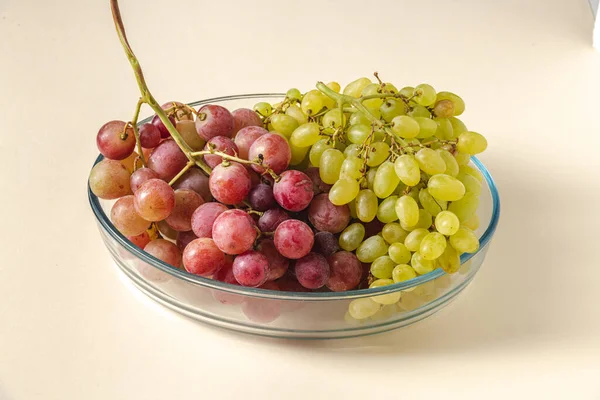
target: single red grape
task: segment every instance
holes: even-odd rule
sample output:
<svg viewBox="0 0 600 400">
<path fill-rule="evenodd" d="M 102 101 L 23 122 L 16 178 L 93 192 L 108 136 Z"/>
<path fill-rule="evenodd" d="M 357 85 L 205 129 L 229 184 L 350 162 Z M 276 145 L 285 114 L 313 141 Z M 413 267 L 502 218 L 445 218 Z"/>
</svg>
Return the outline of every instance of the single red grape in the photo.
<svg viewBox="0 0 600 400">
<path fill-rule="evenodd" d="M 261 183 L 253 187 L 250 191 L 248 195 L 248 201 L 253 209 L 259 211 L 265 211 L 275 206 L 275 200 L 273 191 L 272 187 L 266 184 Z"/>
<path fill-rule="evenodd" d="M 212 230 L 215 219 L 222 213 L 228 210 L 226 206 L 217 202 L 211 202 L 203 204 L 196 209 L 192 215 L 191 222 L 192 229 L 196 236 L 203 237 L 212 238 Z"/>
<path fill-rule="evenodd" d="M 170 215 L 165 220 L 173 229 L 180 232 L 185 231 L 189 231 L 192 229 L 191 218 L 197 208 L 204 203 L 202 197 L 194 191 L 187 189 L 179 189 L 174 191 L 175 197 L 175 205 Z"/>
<path fill-rule="evenodd" d="M 338 206 L 333 204 L 326 193 L 322 193 L 315 197 L 310 206 L 308 213 L 309 222 L 319 231 L 325 231 L 333 233 L 338 233 L 345 229 L 351 219 L 349 207 L 346 205 Z"/>
<path fill-rule="evenodd" d="M 330 268 L 325 257 L 320 254 L 314 253 L 310 253 L 296 261 L 294 271 L 299 283 L 303 286 L 309 289 L 317 289 L 323 287 L 328 281 L 330 274 Z"/>
<path fill-rule="evenodd" d="M 209 177 L 209 186 L 212 196 L 218 201 L 225 204 L 234 205 L 242 202 L 249 192 L 251 187 L 251 181 L 249 173 L 243 165 L 233 162 L 226 166 L 220 164 L 215 167 Z"/>
<path fill-rule="evenodd" d="M 314 195 L 312 182 L 308 176 L 302 172 L 295 170 L 289 170 L 281 173 L 279 181 L 276 181 L 273 187 L 273 194 L 277 203 L 287 210 L 297 212 L 306 208 L 310 203 Z"/>
<path fill-rule="evenodd" d="M 175 205 L 175 197 L 173 189 L 165 182 L 159 179 L 150 179 L 142 184 L 138 189 L 134 195 L 134 201 L 135 209 L 140 216 L 148 221 L 160 221 L 168 217 L 172 211 Z"/>
<path fill-rule="evenodd" d="M 298 259 L 303 257 L 309 253 L 314 243 L 314 234 L 307 224 L 299 220 L 289 219 L 290 220 L 283 221 L 277 228 L 274 235 L 274 242 L 276 247 L 280 254 L 290 259 Z"/>
<path fill-rule="evenodd" d="M 154 148 L 160 144 L 161 138 L 161 134 L 158 128 L 154 125 L 150 123 L 145 123 L 139 127 L 139 134 L 141 146 L 144 148 Z"/>
<path fill-rule="evenodd" d="M 128 195 L 123 197 L 122 197 L 115 202 L 111 210 L 111 220 L 117 229 L 125 236 L 134 236 L 139 235 L 146 231 L 150 224 L 150 222 L 142 218 L 136 211 L 134 205 L 134 195 Z"/>
<path fill-rule="evenodd" d="M 251 126 L 262 127 L 263 124 L 261 119 L 256 112 L 250 109 L 246 108 L 241 108 L 235 110 L 231 112 L 234 122 L 233 134 L 237 133 L 243 128 Z"/>
<path fill-rule="evenodd" d="M 214 220 L 212 231 L 212 236 L 216 244 L 220 250 L 228 254 L 240 254 L 252 248 L 257 236 L 256 226 L 253 220 L 245 211 L 237 209 L 232 209 L 222 213 Z"/>
<path fill-rule="evenodd" d="M 266 282 L 269 274 L 268 263 L 267 257 L 263 254 L 257 251 L 249 250 L 239 255 L 234 259 L 233 266 L 233 273 L 235 278 L 241 285 L 251 287 L 257 287 Z"/>
<path fill-rule="evenodd" d="M 184 168 L 188 161 L 188 160 L 175 141 L 170 139 L 162 142 L 155 148 L 149 157 L 147 163 L 148 167 L 158 173 L 159 177 L 165 181 L 169 181 L 179 173 Z"/>
<path fill-rule="evenodd" d="M 130 178 L 130 182 L 131 190 L 135 193 L 140 186 L 145 182 L 150 179 L 158 179 L 159 177 L 157 173 L 153 170 L 149 168 L 144 167 L 137 170 L 133 172 Z"/>
<path fill-rule="evenodd" d="M 205 146 L 203 150 L 209 150 L 213 147 L 215 151 L 218 151 L 232 156 L 236 156 L 239 152 L 238 147 L 231 138 L 224 136 L 215 136 L 208 141 Z M 203 157 L 205 161 L 210 168 L 214 168 L 214 167 L 222 162 L 222 157 L 218 155 L 211 154 L 207 154 Z"/>
<path fill-rule="evenodd" d="M 141 249 L 143 249 L 150 241 L 151 240 L 149 235 L 147 231 L 144 231 L 142 234 L 134 236 L 127 236 L 127 239 L 133 244 Z"/>
<path fill-rule="evenodd" d="M 166 138 L 170 137 L 170 133 L 166 127 L 160 119 L 158 115 L 154 115 L 154 116 L 151 121 L 151 124 L 155 126 L 159 131 L 161 135 L 161 138 Z M 175 125 L 176 121 L 174 117 L 172 116 L 168 118 L 172 124 Z"/>
<path fill-rule="evenodd" d="M 176 244 L 181 251 L 184 251 L 185 247 L 192 241 L 198 238 L 193 232 L 194 231 L 186 231 L 184 232 L 178 232 L 176 240 Z"/>
<path fill-rule="evenodd" d="M 285 138 L 277 134 L 270 133 L 259 136 L 250 147 L 248 155 L 248 159 L 252 161 L 255 160 L 262 159 L 265 166 L 270 168 L 277 174 L 282 173 L 288 166 L 291 159 L 291 150 L 288 143 Z M 266 170 L 262 167 L 257 165 L 252 165 L 252 168 L 259 173 L 262 173 Z"/>
<path fill-rule="evenodd" d="M 328 257 L 340 249 L 337 237 L 333 234 L 329 232 L 323 231 L 315 234 L 314 239 L 314 243 L 312 251 L 320 254 L 326 257 Z"/>
<path fill-rule="evenodd" d="M 98 132 L 96 140 L 98 149 L 106 158 L 116 160 L 121 160 L 125 159 L 132 154 L 136 144 L 133 128 L 129 127 L 125 130 L 126 123 L 122 121 L 110 121 L 103 125 Z"/>
<path fill-rule="evenodd" d="M 270 281 L 278 279 L 284 275 L 287 271 L 289 267 L 289 260 L 282 256 L 277 250 L 275 246 L 273 241 L 269 239 L 263 239 L 257 247 L 257 250 L 266 256 L 268 261 L 268 267 L 269 271 L 268 276 L 268 280 Z"/>
<path fill-rule="evenodd" d="M 199 168 L 193 167 L 181 176 L 173 186 L 174 189 L 188 189 L 192 190 L 201 195 L 204 200 L 208 202 L 212 200 L 212 195 L 209 188 L 209 178 Z"/>
<path fill-rule="evenodd" d="M 213 240 L 209 238 L 199 238 L 190 242 L 186 247 L 183 253 L 183 264 L 187 272 L 194 274 L 207 277 L 212 275 L 227 264 L 227 260 L 225 254 L 218 248 Z"/>
<path fill-rule="evenodd" d="M 287 212 L 279 208 L 273 208 L 264 212 L 264 214 L 260 217 L 258 221 L 258 225 L 259 229 L 263 232 L 274 232 L 279 225 L 284 221 L 290 218 Z"/>
<path fill-rule="evenodd" d="M 180 249 L 176 245 L 169 241 L 164 239 L 156 239 L 151 241 L 145 246 L 144 251 L 166 263 L 179 268 L 181 264 L 182 257 Z"/>
<path fill-rule="evenodd" d="M 328 257 L 327 259 L 330 269 L 330 276 L 326 285 L 331 290 L 336 292 L 350 290 L 356 288 L 362 279 L 363 269 L 361 262 L 358 259 L 353 253 L 345 251 L 340 251 Z"/>
<path fill-rule="evenodd" d="M 239 150 L 239 156 L 244 159 L 248 159 L 249 150 L 251 146 L 257 138 L 269 132 L 261 126 L 249 126 L 241 129 L 236 135 L 234 141 L 237 146 Z"/>
<path fill-rule="evenodd" d="M 91 191 L 98 197 L 104 199 L 115 199 L 126 195 L 131 194 L 130 179 L 130 174 L 126 167 L 116 160 L 104 159 L 93 167 L 90 173 L 89 180 L 89 186 Z"/>
<path fill-rule="evenodd" d="M 232 137 L 234 126 L 234 120 L 230 112 L 224 107 L 217 105 L 205 105 L 199 109 L 199 114 L 196 120 L 196 129 L 200 137 L 207 141 L 216 136 L 223 136 Z"/>
</svg>

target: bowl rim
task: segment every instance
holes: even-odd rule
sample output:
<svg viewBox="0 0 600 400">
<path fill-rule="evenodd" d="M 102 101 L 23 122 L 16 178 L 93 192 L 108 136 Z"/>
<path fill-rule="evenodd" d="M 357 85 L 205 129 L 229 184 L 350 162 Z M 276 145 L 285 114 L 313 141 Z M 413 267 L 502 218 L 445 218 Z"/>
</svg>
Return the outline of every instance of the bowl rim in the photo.
<svg viewBox="0 0 600 400">
<path fill-rule="evenodd" d="M 88 180 L 87 188 L 89 202 L 97 221 L 109 235 L 128 251 L 143 261 L 164 272 L 174 277 L 199 286 L 245 296 L 289 300 L 315 301 L 324 300 L 346 300 L 394 292 L 407 289 L 437 279 L 446 273 L 438 268 L 424 275 L 421 275 L 409 280 L 377 288 L 357 289 L 341 292 L 287 292 L 247 287 L 231 284 L 192 274 L 164 262 L 145 252 L 131 242 L 116 229 L 100 205 L 99 198 L 91 191 Z M 500 213 L 500 201 L 497 187 L 490 173 L 479 159 L 472 155 L 471 160 L 484 177 L 489 188 L 492 198 L 492 214 L 489 223 L 481 237 L 479 249 L 474 253 L 465 253 L 460 256 L 461 265 L 484 250 L 489 243 L 497 227 Z M 259 93 L 257 94 L 245 94 L 215 97 L 188 103 L 192 107 L 218 102 L 243 99 L 272 98 L 279 98 L 286 95 L 282 93 Z M 150 121 L 153 115 L 138 122 L 138 126 Z M 104 159 L 101 153 L 96 159 L 92 167 Z"/>
</svg>

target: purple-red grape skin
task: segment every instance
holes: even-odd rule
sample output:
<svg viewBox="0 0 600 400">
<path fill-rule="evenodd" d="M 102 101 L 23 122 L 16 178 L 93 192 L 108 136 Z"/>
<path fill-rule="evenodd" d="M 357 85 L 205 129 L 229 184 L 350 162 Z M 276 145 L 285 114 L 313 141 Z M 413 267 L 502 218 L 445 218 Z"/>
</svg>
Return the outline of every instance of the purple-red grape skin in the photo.
<svg viewBox="0 0 600 400">
<path fill-rule="evenodd" d="M 329 232 L 323 231 L 321 232 L 317 232 L 314 236 L 314 243 L 312 251 L 320 254 L 326 257 L 328 257 L 336 252 L 340 249 L 337 237 L 333 234 Z"/>
<path fill-rule="evenodd" d="M 321 193 L 328 193 L 332 186 L 325 183 L 321 180 L 320 175 L 319 168 L 315 167 L 308 167 L 304 172 L 311 180 L 313 183 L 313 190 L 315 196 Z"/>
<path fill-rule="evenodd" d="M 160 179 L 157 173 L 149 168 L 144 167 L 137 170 L 133 172 L 130 178 L 130 184 L 131 190 L 135 193 L 140 186 L 145 182 L 150 179 Z"/>
<path fill-rule="evenodd" d="M 296 277 L 301 285 L 309 289 L 317 289 L 323 287 L 328 281 L 330 274 L 330 268 L 325 257 L 320 254 L 314 253 L 310 253 L 296 261 L 294 269 Z"/>
<path fill-rule="evenodd" d="M 235 209 L 231 209 L 220 214 L 213 223 L 212 236 L 219 249 L 225 253 L 234 255 L 242 253 L 252 248 L 257 236 L 256 226 L 253 219 L 243 210 Z"/>
<path fill-rule="evenodd" d="M 315 197 L 310 206 L 308 213 L 309 222 L 319 231 L 325 231 L 333 233 L 338 233 L 345 229 L 351 219 L 349 207 L 347 205 L 337 206 L 331 203 L 327 194 L 323 193 Z"/>
<path fill-rule="evenodd" d="M 262 127 L 263 124 L 261 119 L 256 112 L 250 109 L 246 108 L 241 108 L 235 110 L 231 112 L 234 122 L 233 135 L 237 134 L 243 128 L 251 126 Z"/>
<path fill-rule="evenodd" d="M 175 205 L 171 213 L 165 220 L 173 229 L 180 232 L 189 231 L 192 229 L 191 218 L 197 208 L 204 203 L 202 197 L 194 191 L 187 189 L 179 189 L 174 191 L 175 199 Z"/>
<path fill-rule="evenodd" d="M 331 290 L 337 292 L 355 289 L 362 280 L 363 268 L 361 263 L 353 253 L 345 251 L 340 251 L 328 257 L 327 259 L 330 269 L 330 276 L 326 285 Z"/>
<path fill-rule="evenodd" d="M 241 129 L 236 135 L 234 141 L 238 148 L 239 152 L 239 156 L 244 159 L 248 159 L 249 150 L 251 146 L 257 138 L 269 132 L 260 126 L 249 126 Z"/>
<path fill-rule="evenodd" d="M 170 133 L 166 127 L 160 119 L 158 115 L 154 115 L 154 116 L 151 121 L 151 124 L 155 126 L 159 131 L 162 139 L 170 137 Z M 174 117 L 170 116 L 169 119 L 174 126 L 176 122 Z"/>
<path fill-rule="evenodd" d="M 250 287 L 257 287 L 266 282 L 269 274 L 268 263 L 267 257 L 263 254 L 257 251 L 249 250 L 239 255 L 234 259 L 233 266 L 233 273 L 235 278 L 240 285 Z"/>
<path fill-rule="evenodd" d="M 236 156 L 239 152 L 238 147 L 231 138 L 224 136 L 215 136 L 208 141 L 205 146 L 203 150 L 207 151 L 214 147 L 214 150 L 227 154 L 231 156 Z M 207 154 L 203 157 L 205 161 L 210 168 L 214 168 L 214 167 L 222 162 L 222 157 L 218 155 L 211 154 Z"/>
<path fill-rule="evenodd" d="M 132 127 L 127 127 L 126 132 L 125 129 L 126 122 L 122 121 L 118 121 L 110 121 L 103 125 L 99 130 L 96 139 L 97 146 L 99 150 L 106 158 L 114 160 L 123 160 L 132 154 L 136 144 L 134 133 Z M 125 132 L 124 137 L 121 136 Z"/>
<path fill-rule="evenodd" d="M 130 179 L 130 174 L 126 167 L 116 160 L 104 159 L 94 166 L 90 172 L 89 181 L 90 190 L 98 197 L 104 199 L 116 199 L 126 195 L 131 194 Z"/>
<path fill-rule="evenodd" d="M 161 139 L 161 134 L 158 128 L 154 125 L 150 123 L 145 123 L 139 127 L 139 134 L 141 146 L 144 148 L 153 148 L 157 147 L 160 143 Z"/>
<path fill-rule="evenodd" d="M 134 236 L 127 236 L 127 239 L 136 246 L 142 249 L 151 241 L 150 237 L 147 231 L 144 231 L 144 232 L 138 235 Z"/>
<path fill-rule="evenodd" d="M 177 181 L 173 186 L 174 189 L 190 189 L 194 191 L 200 195 L 207 202 L 212 200 L 212 194 L 210 193 L 209 182 L 209 178 L 198 168 L 193 167 L 183 174 Z"/>
<path fill-rule="evenodd" d="M 173 189 L 164 181 L 159 179 L 150 179 L 142 184 L 138 189 L 134 195 L 134 201 L 135 209 L 140 216 L 148 221 L 160 221 L 168 217 L 172 211 L 175 205 L 175 197 Z"/>
<path fill-rule="evenodd" d="M 117 229 L 125 236 L 136 236 L 144 233 L 151 223 L 143 218 L 136 212 L 134 205 L 134 195 L 128 195 L 118 199 L 114 204 L 111 210 L 111 220 Z"/>
<path fill-rule="evenodd" d="M 251 189 L 248 195 L 248 201 L 251 206 L 254 210 L 261 211 L 265 211 L 275 206 L 276 204 L 272 187 L 266 184 L 260 183 Z"/>
<path fill-rule="evenodd" d="M 156 147 L 149 156 L 147 164 L 149 168 L 157 172 L 160 178 L 166 181 L 169 181 L 173 178 L 186 166 L 188 159 L 174 140 L 165 140 Z"/>
<path fill-rule="evenodd" d="M 178 248 L 182 251 L 184 251 L 185 247 L 192 241 L 198 238 L 193 232 L 194 231 L 187 231 L 183 232 L 178 232 L 176 240 L 176 244 Z"/>
<path fill-rule="evenodd" d="M 210 105 L 205 105 L 199 109 L 199 115 L 196 120 L 196 129 L 200 137 L 206 141 L 207 141 L 216 136 L 223 136 L 232 137 L 234 126 L 234 119 L 230 112 L 222 106 L 209 104 Z"/>
<path fill-rule="evenodd" d="M 258 226 L 261 232 L 274 232 L 279 225 L 284 221 L 290 219 L 290 217 L 288 213 L 280 208 L 273 208 L 264 212 L 264 214 L 259 218 L 258 222 Z"/>
<path fill-rule="evenodd" d="M 272 169 L 277 174 L 282 173 L 288 166 L 291 160 L 291 150 L 288 143 L 285 138 L 277 134 L 269 133 L 259 136 L 250 147 L 248 157 L 248 159 L 252 161 L 258 159 L 262 156 L 263 161 L 263 165 Z M 262 173 L 266 171 L 263 167 L 253 164 L 252 167 L 256 172 Z"/>
<path fill-rule="evenodd" d="M 215 167 L 209 177 L 209 186 L 212 196 L 218 201 L 225 204 L 232 205 L 239 204 L 245 199 L 249 192 L 251 187 L 251 179 L 249 174 L 245 167 L 238 163 L 233 162 L 226 166 L 220 164 Z"/>
<path fill-rule="evenodd" d="M 277 250 L 275 246 L 273 241 L 269 239 L 263 239 L 257 247 L 257 250 L 266 256 L 268 261 L 268 267 L 269 271 L 268 276 L 268 280 L 270 281 L 278 279 L 284 275 L 287 271 L 289 267 L 289 260 L 282 256 Z"/>
<path fill-rule="evenodd" d="M 307 208 L 314 196 L 313 188 L 313 184 L 311 180 L 307 175 L 300 171 L 294 170 L 288 170 L 281 173 L 279 181 L 276 181 L 273 187 L 273 194 L 278 204 L 285 209 L 290 211 L 297 212 Z"/>
<path fill-rule="evenodd" d="M 308 225 L 300 220 L 289 219 L 282 222 L 277 228 L 274 235 L 274 242 L 276 247 L 280 254 L 290 259 L 298 259 L 303 257 L 309 253 L 314 243 L 314 234 Z"/>
<path fill-rule="evenodd" d="M 178 237 L 178 232 L 171 228 L 166 222 L 166 221 L 163 220 L 161 221 L 156 222 L 156 226 L 161 235 L 164 237 L 174 240 Z"/>
<path fill-rule="evenodd" d="M 201 237 L 212 238 L 212 232 L 214 221 L 219 215 L 228 210 L 226 206 L 217 202 L 209 202 L 203 204 L 196 209 L 192 215 L 191 220 L 191 226 L 193 231 L 196 236 Z"/>
<path fill-rule="evenodd" d="M 156 239 L 151 241 L 145 246 L 144 251 L 166 263 L 179 268 L 181 264 L 182 256 L 180 249 L 176 245 L 169 241 L 164 239 Z"/>
<path fill-rule="evenodd" d="M 190 273 L 206 277 L 208 277 L 212 275 L 227 264 L 227 259 L 225 255 L 216 245 L 212 238 L 199 238 L 190 242 L 186 247 L 183 253 L 183 264 L 186 270 Z"/>
</svg>

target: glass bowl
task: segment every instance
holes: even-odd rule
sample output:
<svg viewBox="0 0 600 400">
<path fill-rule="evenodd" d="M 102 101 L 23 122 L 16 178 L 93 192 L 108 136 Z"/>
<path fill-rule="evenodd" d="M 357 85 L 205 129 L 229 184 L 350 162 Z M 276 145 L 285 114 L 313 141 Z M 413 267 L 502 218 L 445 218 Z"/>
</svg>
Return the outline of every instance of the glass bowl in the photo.
<svg viewBox="0 0 600 400">
<path fill-rule="evenodd" d="M 191 318 L 227 329 L 265 336 L 305 339 L 343 338 L 379 333 L 408 325 L 430 316 L 448 304 L 469 284 L 483 263 L 499 219 L 500 203 L 497 189 L 490 174 L 481 162 L 473 157 L 470 163 L 480 170 L 484 178 L 478 212 L 481 227 L 476 231 L 480 239 L 480 249 L 475 253 L 461 255 L 461 268 L 457 273 L 450 275 L 439 269 L 407 281 L 383 287 L 342 292 L 319 292 L 303 293 L 283 292 L 237 286 L 194 275 L 165 263 L 146 253 L 126 239 L 113 225 L 108 217 L 113 201 L 99 199 L 88 189 L 89 200 L 102 238 L 116 264 L 141 291 L 159 303 Z M 381 307 L 377 313 L 367 319 L 355 320 L 347 312 L 350 302 L 357 299 L 398 292 L 402 292 L 399 303 Z M 194 102 L 189 105 L 219 104 L 231 110 L 242 107 L 251 107 L 259 101 L 274 102 L 282 98 L 283 94 L 251 94 L 213 98 Z M 99 156 L 96 163 L 103 159 Z M 149 118 L 139 123 L 148 122 Z"/>
</svg>

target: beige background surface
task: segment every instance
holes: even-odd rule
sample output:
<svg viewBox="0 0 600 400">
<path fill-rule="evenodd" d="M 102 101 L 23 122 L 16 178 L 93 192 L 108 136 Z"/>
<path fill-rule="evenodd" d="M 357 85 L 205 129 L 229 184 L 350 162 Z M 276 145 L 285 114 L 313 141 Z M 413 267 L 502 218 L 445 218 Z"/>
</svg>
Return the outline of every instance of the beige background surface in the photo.
<svg viewBox="0 0 600 400">
<path fill-rule="evenodd" d="M 176 2 L 121 0 L 130 39 L 157 99 L 189 101 L 218 95 L 311 88 L 317 80 L 345 82 L 375 70 L 398 85 L 425 82 L 460 93 L 467 102 L 466 124 L 489 137 L 489 150 L 481 157 L 496 178 L 504 204 L 500 224 L 486 263 L 477 278 L 458 300 L 430 319 L 400 331 L 365 338 L 331 342 L 278 341 L 226 332 L 185 319 L 152 303 L 123 282 L 102 245 L 85 195 L 86 177 L 97 152 L 94 138 L 99 125 L 110 119 L 130 119 L 138 95 L 134 79 L 113 30 L 108 1 L 64 1 L 0 0 L 0 208 L 2 215 L 0 278 L 0 399 L 206 399 L 513 398 L 600 399 L 600 236 L 600 119 L 600 54 L 591 48 L 593 20 L 587 0 L 326 1 L 320 0 L 261 2 L 180 0 Z"/>
</svg>

